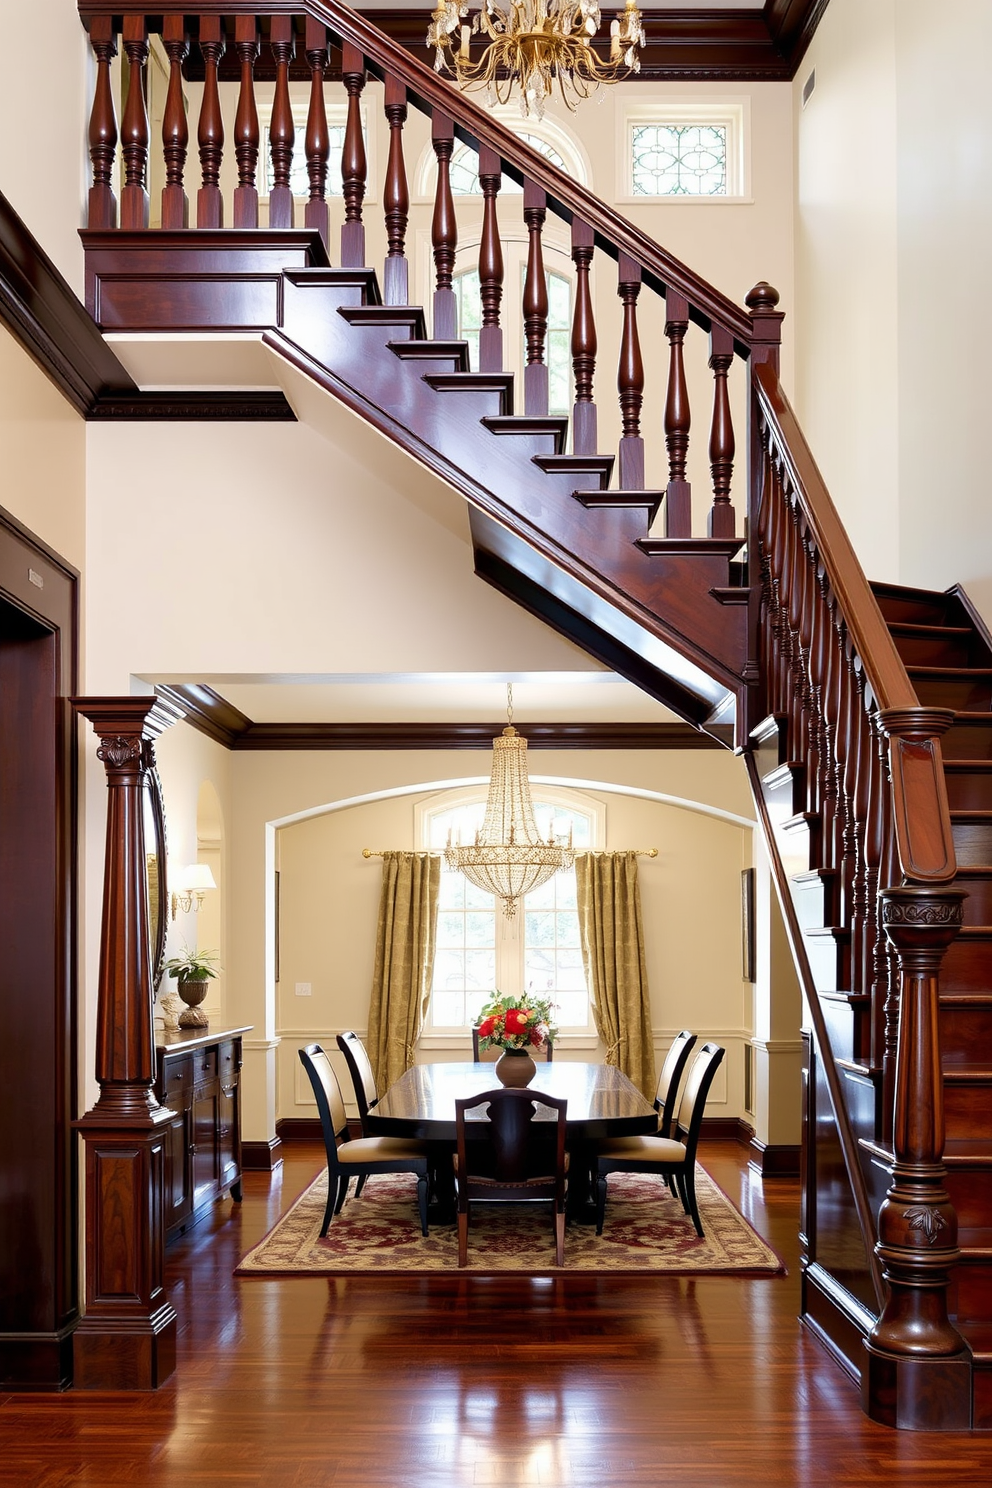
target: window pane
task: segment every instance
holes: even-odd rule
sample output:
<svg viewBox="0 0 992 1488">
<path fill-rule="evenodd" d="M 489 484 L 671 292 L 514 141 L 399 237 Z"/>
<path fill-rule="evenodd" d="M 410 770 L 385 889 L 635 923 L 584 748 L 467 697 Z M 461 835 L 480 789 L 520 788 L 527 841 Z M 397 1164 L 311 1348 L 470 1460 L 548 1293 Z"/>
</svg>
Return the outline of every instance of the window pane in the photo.
<svg viewBox="0 0 992 1488">
<path fill-rule="evenodd" d="M 655 196 L 689 195 L 706 196 L 727 195 L 727 125 L 705 125 L 649 124 L 633 126 L 631 136 L 633 194 Z"/>
<path fill-rule="evenodd" d="M 326 194 L 331 197 L 344 195 L 341 165 L 345 133 L 345 124 L 327 126 L 330 149 L 327 165 Z M 305 140 L 305 122 L 295 121 L 296 134 L 290 174 L 290 185 L 293 196 L 308 198 L 310 193 L 309 177 L 306 163 Z M 268 129 L 263 127 L 257 175 L 260 193 L 268 196 L 273 182 L 273 178 Z"/>
<path fill-rule="evenodd" d="M 449 177 L 453 195 L 482 195 L 478 172 L 478 153 L 468 145 L 460 144 L 454 150 L 449 166 Z M 530 133 L 514 128 L 514 132 L 559 169 L 566 169 L 565 161 L 558 151 L 545 141 Z M 519 185 L 504 174 L 501 183 L 501 194 L 520 194 L 522 189 Z"/>
</svg>

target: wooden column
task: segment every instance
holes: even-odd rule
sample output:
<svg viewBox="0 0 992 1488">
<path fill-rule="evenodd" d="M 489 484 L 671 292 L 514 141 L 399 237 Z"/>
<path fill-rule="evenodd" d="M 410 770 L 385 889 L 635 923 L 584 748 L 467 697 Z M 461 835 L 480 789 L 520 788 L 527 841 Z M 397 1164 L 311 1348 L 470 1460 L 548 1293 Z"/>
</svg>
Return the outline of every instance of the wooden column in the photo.
<svg viewBox="0 0 992 1488">
<path fill-rule="evenodd" d="M 161 224 L 163 229 L 186 229 L 189 224 L 188 201 L 184 187 L 184 173 L 187 156 L 189 133 L 183 94 L 182 64 L 189 52 L 189 39 L 185 27 L 185 17 L 181 14 L 165 14 L 162 23 L 162 42 L 170 61 L 170 79 L 163 117 L 162 136 L 167 184 L 163 187 L 161 202 Z"/>
<path fill-rule="evenodd" d="M 325 247 L 329 249 L 330 217 L 326 189 L 330 145 L 324 94 L 324 79 L 329 59 L 327 32 L 323 24 L 307 15 L 305 37 L 305 56 L 311 71 L 311 87 L 305 141 L 305 146 L 309 188 L 309 198 L 305 207 L 304 226 L 319 231 Z"/>
<path fill-rule="evenodd" d="M 175 1115 L 158 1105 L 151 1089 L 155 1076 L 149 910 L 144 831 L 144 774 L 154 766 L 153 739 L 181 715 L 151 697 L 78 698 L 76 709 L 92 722 L 100 741 L 97 754 L 106 767 L 108 791 L 106 850 L 98 991 L 96 1073 L 101 1092 L 95 1106 L 76 1123 L 84 1141 L 86 1177 L 86 1313 L 74 1336 L 75 1384 L 82 1389 L 156 1389 L 175 1369 L 176 1316 L 164 1289 L 163 1181 L 166 1132 Z"/>
<path fill-rule="evenodd" d="M 480 293 L 482 309 L 479 349 L 479 372 L 494 372 L 503 370 L 503 336 L 500 320 L 504 275 L 504 267 L 497 215 L 497 199 L 501 184 L 501 161 L 497 152 L 486 146 L 479 146 L 479 178 L 484 200 L 479 259 Z"/>
<path fill-rule="evenodd" d="M 365 232 L 362 215 L 367 175 L 367 160 L 362 129 L 360 100 L 366 80 L 364 55 L 353 43 L 345 42 L 342 47 L 342 80 L 348 96 L 348 107 L 342 161 L 342 175 L 345 217 L 341 232 L 341 267 L 365 267 Z"/>
<path fill-rule="evenodd" d="M 524 370 L 524 413 L 535 416 L 547 416 L 549 401 L 549 376 L 545 356 L 549 300 L 543 257 L 542 235 L 546 214 L 546 193 L 538 185 L 525 178 L 524 187 L 523 215 L 528 232 L 528 255 L 523 298 L 523 318 L 526 348 L 526 362 Z"/>
<path fill-rule="evenodd" d="M 571 351 L 575 392 L 572 425 L 573 453 L 577 455 L 596 454 L 598 449 L 597 411 L 593 391 L 597 351 L 597 336 L 590 284 L 590 270 L 594 252 L 594 233 L 592 227 L 574 217 L 571 226 L 571 254 L 576 270 L 575 302 L 571 335 Z"/>
<path fill-rule="evenodd" d="M 904 886 L 882 892 L 882 924 L 899 960 L 902 988 L 896 1074 L 892 1181 L 879 1213 L 877 1251 L 890 1294 L 867 1343 L 862 1378 L 863 1406 L 869 1417 L 895 1428 L 922 1430 L 967 1430 L 971 1423 L 971 1360 L 968 1348 L 948 1318 L 946 1294 L 950 1269 L 958 1257 L 956 1214 L 943 1184 L 944 1117 L 938 1017 L 939 966 L 962 923 L 963 890 Z"/>
<path fill-rule="evenodd" d="M 234 144 L 238 170 L 238 185 L 235 189 L 233 203 L 233 224 L 235 228 L 257 229 L 259 222 L 258 195 L 256 176 L 260 143 L 260 128 L 254 89 L 254 68 L 260 51 L 256 17 L 238 15 L 235 19 L 235 46 L 240 66 L 240 88 L 234 130 Z"/>
<path fill-rule="evenodd" d="M 145 98 L 145 76 L 149 47 L 144 16 L 125 15 L 123 21 L 123 45 L 129 64 L 127 97 L 121 122 L 121 149 L 125 170 L 125 183 L 121 195 L 121 225 L 123 229 L 142 230 L 149 226 L 149 198 L 147 186 L 149 127 Z"/>
<path fill-rule="evenodd" d="M 295 132 L 289 88 L 289 67 L 295 56 L 295 43 L 292 15 L 272 15 L 270 23 L 270 48 L 277 68 L 269 135 L 272 175 L 269 197 L 269 227 L 277 229 L 292 229 L 294 225 L 294 203 L 290 182 L 295 140 Z"/>
<path fill-rule="evenodd" d="M 89 193 L 87 223 L 91 229 L 111 229 L 117 227 L 117 204 L 111 184 L 118 135 L 110 76 L 110 65 L 117 52 L 116 36 L 112 16 L 93 17 L 90 26 L 90 43 L 97 62 L 96 82 L 89 126 L 89 146 L 93 178 Z"/>
<path fill-rule="evenodd" d="M 437 161 L 437 176 L 432 224 L 432 240 L 436 279 L 436 286 L 433 299 L 433 337 L 437 340 L 453 340 L 457 334 L 457 307 L 452 282 L 457 245 L 457 229 L 450 183 L 450 164 L 454 143 L 453 121 L 435 109 L 432 118 L 432 145 Z"/>
<path fill-rule="evenodd" d="M 623 305 L 623 317 L 617 383 L 622 421 L 622 434 L 619 447 L 619 488 L 623 490 L 644 490 L 644 441 L 640 434 L 640 421 L 644 384 L 644 372 L 639 343 L 636 306 L 641 286 L 641 270 L 638 264 L 621 251 L 618 263 L 618 294 Z"/>
<path fill-rule="evenodd" d="M 384 267 L 383 291 L 385 304 L 405 305 L 409 303 L 408 268 L 405 247 L 409 208 L 409 194 L 403 148 L 403 129 L 407 116 L 406 87 L 403 80 L 387 72 L 384 91 L 384 111 L 389 127 L 389 148 L 384 190 L 385 223 L 388 243 L 388 252 Z"/>
</svg>

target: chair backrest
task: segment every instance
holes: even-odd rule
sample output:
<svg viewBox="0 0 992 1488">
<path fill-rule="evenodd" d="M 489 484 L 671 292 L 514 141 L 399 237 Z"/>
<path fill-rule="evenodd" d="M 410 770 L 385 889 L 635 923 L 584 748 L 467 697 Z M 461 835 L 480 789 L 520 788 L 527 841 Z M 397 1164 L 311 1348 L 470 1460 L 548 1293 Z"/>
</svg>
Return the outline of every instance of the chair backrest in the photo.
<svg viewBox="0 0 992 1488">
<path fill-rule="evenodd" d="M 311 1082 L 319 1111 L 329 1166 L 333 1169 L 337 1166 L 337 1151 L 338 1139 L 347 1132 L 347 1117 L 339 1083 L 326 1053 L 319 1044 L 315 1043 L 299 1049 L 299 1056 Z"/>
<path fill-rule="evenodd" d="M 477 1025 L 471 1028 L 474 1062 L 494 1062 L 502 1052 L 499 1048 L 481 1049 L 479 1029 Z M 551 1041 L 546 1040 L 541 1050 L 531 1051 L 533 1057 L 538 1058 L 543 1057 L 547 1063 L 553 1061 L 553 1045 Z"/>
<path fill-rule="evenodd" d="M 378 1094 L 374 1074 L 368 1054 L 362 1041 L 352 1030 L 337 1034 L 337 1043 L 346 1060 L 352 1081 L 362 1127 L 365 1134 L 366 1121 L 369 1110 L 378 1103 Z"/>
<path fill-rule="evenodd" d="M 690 1054 L 697 1040 L 696 1035 L 684 1029 L 675 1038 L 666 1056 L 659 1078 L 654 1105 L 659 1114 L 659 1136 L 666 1138 L 670 1137 L 674 1115 L 677 1107 L 679 1086 Z"/>
<path fill-rule="evenodd" d="M 500 1087 L 471 1097 L 455 1100 L 458 1173 L 462 1181 L 470 1184 L 473 1177 L 494 1180 L 502 1186 L 525 1188 L 538 1182 L 564 1185 L 567 1100 L 524 1089 Z M 466 1123 L 466 1112 L 488 1104 L 488 1122 Z M 555 1111 L 554 1122 L 538 1119 L 538 1106 Z M 471 1125 L 478 1140 L 467 1141 L 466 1125 Z"/>
<path fill-rule="evenodd" d="M 706 1043 L 695 1056 L 689 1071 L 679 1110 L 678 1121 L 679 1132 L 685 1134 L 683 1139 L 686 1150 L 686 1165 L 691 1164 L 694 1160 L 706 1102 L 711 1085 L 717 1069 L 724 1058 L 725 1050 L 716 1044 Z"/>
</svg>

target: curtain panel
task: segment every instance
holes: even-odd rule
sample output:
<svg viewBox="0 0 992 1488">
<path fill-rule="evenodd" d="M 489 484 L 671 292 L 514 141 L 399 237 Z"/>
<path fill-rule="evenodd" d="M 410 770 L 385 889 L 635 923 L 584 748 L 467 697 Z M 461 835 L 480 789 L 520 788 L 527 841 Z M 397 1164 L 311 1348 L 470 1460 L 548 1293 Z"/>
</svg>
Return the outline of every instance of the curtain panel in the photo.
<svg viewBox="0 0 992 1488">
<path fill-rule="evenodd" d="M 368 1023 L 368 1050 L 379 1092 L 383 1092 L 413 1064 L 415 1047 L 423 1025 L 433 978 L 441 865 L 439 854 L 392 851 L 384 853 L 374 972 Z"/>
<path fill-rule="evenodd" d="M 637 871 L 637 853 L 630 851 L 577 854 L 575 863 L 581 948 L 597 1031 L 607 1048 L 606 1063 L 617 1065 L 648 1098 L 654 1098 L 656 1085 L 654 1053 Z"/>
</svg>

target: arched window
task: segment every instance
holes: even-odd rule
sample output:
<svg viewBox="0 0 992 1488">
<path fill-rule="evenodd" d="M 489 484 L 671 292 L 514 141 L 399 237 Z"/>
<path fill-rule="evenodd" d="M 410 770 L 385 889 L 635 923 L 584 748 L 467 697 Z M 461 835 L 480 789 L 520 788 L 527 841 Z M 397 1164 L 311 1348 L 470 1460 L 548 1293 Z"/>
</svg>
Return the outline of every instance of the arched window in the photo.
<svg viewBox="0 0 992 1488">
<path fill-rule="evenodd" d="M 571 356 L 572 282 L 567 275 L 546 267 L 545 276 L 548 293 L 548 319 L 545 354 L 549 377 L 549 415 L 568 415 L 571 407 Z M 523 246 L 509 241 L 504 246 L 507 285 L 513 284 L 519 276 L 519 289 L 515 300 L 504 296 L 503 308 L 504 345 L 507 349 L 507 364 L 520 375 L 526 357 L 520 308 L 522 302 L 526 265 Z M 481 323 L 480 279 L 478 269 L 466 269 L 453 277 L 457 308 L 457 337 L 468 342 L 471 368 L 479 368 L 479 338 Z"/>
<path fill-rule="evenodd" d="M 493 115 L 515 134 L 580 185 L 591 185 L 587 159 L 581 146 L 565 127 L 550 119 L 522 121 L 516 109 L 497 108 Z M 478 177 L 478 155 L 475 148 L 457 141 L 449 165 L 449 176 L 453 194 L 459 196 L 482 196 Z M 414 175 L 419 195 L 427 200 L 433 200 L 436 181 L 436 158 L 429 144 L 421 157 L 420 167 Z M 521 187 L 504 174 L 500 193 L 519 194 Z"/>
<path fill-rule="evenodd" d="M 580 951 L 574 870 L 557 874 L 525 899 L 513 919 L 507 919 L 494 897 L 476 888 L 462 874 L 442 866 L 435 969 L 426 1027 L 434 1031 L 465 1031 L 495 991 L 522 995 L 529 991 L 552 999 L 559 1028 L 586 1031 L 590 1025 L 589 1000 Z M 567 834 L 571 828 L 574 846 L 580 851 L 594 848 L 601 834 L 602 809 L 596 803 L 575 793 L 534 787 L 535 816 L 541 833 Z M 442 851 L 451 830 L 454 840 L 471 841 L 485 814 L 485 791 L 453 793 L 422 808 L 420 840 L 431 850 Z"/>
</svg>

